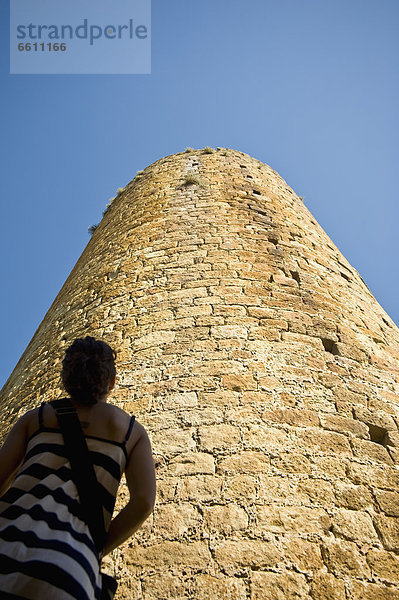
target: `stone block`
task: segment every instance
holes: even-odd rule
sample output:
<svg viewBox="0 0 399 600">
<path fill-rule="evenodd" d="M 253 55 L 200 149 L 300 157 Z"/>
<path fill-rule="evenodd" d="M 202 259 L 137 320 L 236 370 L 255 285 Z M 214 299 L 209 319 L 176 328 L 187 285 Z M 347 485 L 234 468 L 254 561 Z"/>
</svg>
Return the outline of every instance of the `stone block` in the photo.
<svg viewBox="0 0 399 600">
<path fill-rule="evenodd" d="M 244 500 L 248 502 L 252 502 L 255 500 L 257 492 L 257 483 L 255 477 L 250 475 L 238 474 L 240 475 L 225 476 L 223 480 L 223 497 L 228 501 L 237 501 Z"/>
<path fill-rule="evenodd" d="M 292 426 L 307 427 L 314 427 L 319 425 L 319 418 L 316 412 L 308 409 L 294 409 L 286 408 L 280 409 L 282 408 L 275 408 L 266 410 L 262 412 L 262 417 L 265 422 L 285 424 Z M 273 380 L 273 386 L 269 387 L 276 387 L 279 383 L 276 378 L 267 378 Z M 259 384 L 262 385 L 264 378 L 259 378 Z"/>
<path fill-rule="evenodd" d="M 366 579 L 370 577 L 370 570 L 365 558 L 359 551 L 355 543 L 340 539 L 326 539 L 323 544 L 322 549 L 324 560 L 329 572 L 340 578 L 345 579 L 346 577 Z"/>
<path fill-rule="evenodd" d="M 213 474 L 215 471 L 215 463 L 214 458 L 211 454 L 196 452 L 189 452 L 180 454 L 169 462 L 168 469 L 170 474 L 175 476 L 199 474 Z"/>
<path fill-rule="evenodd" d="M 251 404 L 243 404 L 243 406 L 237 407 L 233 409 L 226 411 L 225 416 L 225 420 L 230 423 L 238 426 L 242 429 L 246 429 L 249 423 L 261 424 L 262 420 L 256 407 Z"/>
<path fill-rule="evenodd" d="M 256 528 L 257 532 L 266 534 L 269 533 L 277 534 L 288 533 L 295 533 L 299 531 L 304 535 L 309 534 L 317 534 L 321 535 L 327 533 L 331 524 L 330 518 L 325 510 L 317 508 L 311 508 L 295 506 L 284 506 L 280 507 L 272 506 L 256 506 Z"/>
<path fill-rule="evenodd" d="M 367 426 L 363 423 L 355 419 L 352 419 L 338 415 L 320 414 L 320 422 L 323 428 L 341 433 L 352 433 L 354 436 L 365 439 L 369 439 L 369 431 Z"/>
<path fill-rule="evenodd" d="M 217 465 L 217 472 L 224 474 L 233 474 L 242 473 L 246 474 L 267 473 L 270 469 L 270 463 L 269 458 L 260 452 L 250 451 L 238 452 L 234 455 L 220 460 Z"/>
<path fill-rule="evenodd" d="M 396 425 L 393 419 L 390 415 L 386 414 L 381 411 L 372 411 L 366 408 L 362 407 L 355 407 L 354 412 L 355 418 L 367 425 L 373 425 L 378 427 L 382 429 L 397 431 Z"/>
<path fill-rule="evenodd" d="M 310 474 L 312 470 L 312 462 L 306 457 L 301 454 L 293 452 L 287 452 L 279 454 L 277 457 L 272 457 L 271 462 L 272 466 L 276 468 L 279 472 L 285 474 L 289 473 L 304 474 Z"/>
<path fill-rule="evenodd" d="M 200 574 L 195 576 L 193 590 L 191 597 L 197 600 L 247 600 L 247 596 L 245 583 L 242 579 L 234 577 L 224 577 L 220 576 L 216 577 L 208 574 Z M 174 599 L 176 599 L 184 596 L 175 596 Z"/>
<path fill-rule="evenodd" d="M 322 479 L 309 478 L 298 482 L 297 493 L 307 498 L 306 504 L 310 504 L 313 506 L 321 506 L 330 510 L 334 505 L 335 500 L 333 487 L 331 483 Z"/>
<path fill-rule="evenodd" d="M 391 446 L 387 446 L 387 448 L 392 460 L 395 465 L 399 465 L 399 449 Z"/>
<path fill-rule="evenodd" d="M 274 541 L 264 541 L 240 539 L 242 540 L 226 540 L 214 548 L 213 554 L 216 561 L 221 569 L 228 575 L 246 574 L 251 569 L 262 569 L 271 567 L 273 568 L 281 561 L 281 556 Z"/>
<path fill-rule="evenodd" d="M 164 430 L 159 430 L 151 434 L 152 447 L 154 455 L 161 455 L 174 454 L 182 452 L 186 452 L 195 448 L 196 444 L 193 438 L 193 430 L 169 429 L 166 436 Z"/>
<path fill-rule="evenodd" d="M 348 463 L 348 476 L 351 481 L 358 485 L 372 486 L 373 488 L 384 489 L 391 491 L 399 488 L 399 471 L 393 467 L 385 464 L 375 465 L 369 465 L 353 462 Z"/>
<path fill-rule="evenodd" d="M 392 552 L 387 552 L 387 551 L 374 548 L 367 553 L 367 561 L 370 567 L 372 575 L 379 578 L 382 581 L 394 584 L 399 584 L 399 557 Z"/>
<path fill-rule="evenodd" d="M 349 358 L 360 363 L 365 363 L 368 359 L 368 354 L 359 349 L 357 345 L 344 343 L 340 342 L 336 342 L 336 346 L 340 356 Z"/>
<path fill-rule="evenodd" d="M 211 561 L 211 555 L 206 543 L 197 541 L 192 543 L 173 541 L 166 541 L 147 547 L 138 546 L 130 548 L 126 552 L 126 562 L 133 567 L 143 571 L 149 570 L 153 571 L 174 568 L 176 571 L 189 564 L 192 569 L 206 569 Z"/>
<path fill-rule="evenodd" d="M 242 441 L 244 448 L 253 449 L 251 450 L 263 449 L 267 453 L 271 455 L 290 447 L 292 443 L 290 437 L 286 431 L 265 425 L 248 422 L 247 427 L 242 433 Z"/>
<path fill-rule="evenodd" d="M 355 600 L 399 600 L 399 592 L 397 588 L 388 587 L 387 585 L 370 583 L 352 580 L 348 586 L 351 596 L 349 596 Z"/>
<path fill-rule="evenodd" d="M 258 340 L 262 340 L 262 342 L 275 342 L 280 340 L 280 329 L 275 329 L 261 325 L 257 325 L 249 327 L 248 332 L 248 338 L 251 342 L 255 342 Z M 248 343 L 248 347 L 253 347 L 253 344 Z"/>
<path fill-rule="evenodd" d="M 305 450 L 312 452 L 320 452 L 328 454 L 334 454 L 338 453 L 352 455 L 351 448 L 347 436 L 338 433 L 322 430 L 324 429 L 309 428 L 309 429 L 298 431 L 296 432 L 297 442 Z"/>
<path fill-rule="evenodd" d="M 250 600 L 309 600 L 308 588 L 304 575 L 300 574 L 287 572 L 283 573 L 274 573 L 268 572 L 256 571 L 251 574 L 251 593 Z"/>
<path fill-rule="evenodd" d="M 227 360 L 220 360 L 210 357 L 209 356 L 209 360 L 202 360 L 202 364 L 195 365 L 195 370 L 197 374 L 212 375 L 227 375 L 231 373 L 235 373 L 239 374 L 246 370 L 241 361 Z"/>
<path fill-rule="evenodd" d="M 240 305 L 224 305 L 220 304 L 215 307 L 213 313 L 217 316 L 233 317 L 238 316 L 246 316 L 247 312 L 245 307 Z M 250 312 L 248 310 L 248 315 L 252 316 Z"/>
<path fill-rule="evenodd" d="M 389 446 L 395 447 L 396 449 L 399 448 L 399 432 L 397 431 L 387 431 L 387 433 L 384 442 Z"/>
<path fill-rule="evenodd" d="M 399 492 L 393 491 L 388 491 L 376 490 L 375 494 L 377 502 L 382 511 L 386 513 L 387 516 L 392 516 L 399 517 Z"/>
<path fill-rule="evenodd" d="M 216 501 L 221 500 L 222 478 L 218 476 L 206 475 L 189 475 L 178 480 L 176 488 L 176 500 L 191 501 L 197 503 Z"/>
<path fill-rule="evenodd" d="M 177 477 L 171 477 L 161 478 L 157 475 L 157 498 L 158 502 L 167 502 L 171 500 L 175 497 L 176 488 L 179 481 Z"/>
<path fill-rule="evenodd" d="M 357 457 L 363 459 L 368 458 L 375 462 L 383 463 L 391 465 L 393 464 L 392 458 L 386 448 L 382 445 L 378 443 L 366 440 L 354 439 L 352 442 L 353 454 Z"/>
<path fill-rule="evenodd" d="M 178 504 L 172 503 L 163 504 L 157 507 L 154 514 L 154 526 L 157 532 L 164 540 L 172 540 L 182 536 L 193 530 L 200 530 L 202 521 L 201 516 L 197 509 L 188 503 L 183 502 Z"/>
<path fill-rule="evenodd" d="M 182 423 L 186 426 L 192 427 L 196 427 L 204 425 L 211 425 L 223 422 L 223 415 L 217 408 L 211 407 L 201 408 L 189 409 L 183 412 L 179 415 Z"/>
<path fill-rule="evenodd" d="M 320 572 L 313 576 L 310 588 L 310 595 L 313 600 L 347 600 L 344 581 L 340 579 L 335 578 L 332 574 Z M 360 596 L 359 599 L 355 600 L 360 600 Z"/>
<path fill-rule="evenodd" d="M 381 515 L 375 516 L 374 522 L 375 526 L 381 537 L 385 548 L 393 551 L 399 553 L 399 517 L 389 517 Z"/>
<path fill-rule="evenodd" d="M 192 306 L 183 306 L 176 309 L 176 319 L 182 318 L 193 317 L 204 316 L 208 316 L 212 314 L 212 310 L 210 305 L 205 305 L 201 306 L 196 305 Z"/>
<path fill-rule="evenodd" d="M 133 343 L 133 350 L 141 350 L 152 347 L 159 347 L 165 344 L 169 344 L 173 342 L 177 334 L 173 331 L 156 331 L 136 338 Z"/>
<path fill-rule="evenodd" d="M 228 325 L 216 325 L 211 327 L 210 333 L 212 337 L 219 338 L 239 338 L 246 339 L 248 335 L 247 328 L 242 326 Z"/>
<path fill-rule="evenodd" d="M 296 572 L 297 571 L 310 574 L 323 568 L 324 565 L 319 545 L 315 542 L 311 542 L 298 538 L 285 538 L 282 542 L 283 552 L 284 557 L 290 562 Z"/>
<path fill-rule="evenodd" d="M 225 536 L 231 535 L 233 531 L 246 529 L 248 526 L 248 515 L 244 509 L 234 504 L 228 504 L 226 505 L 212 506 L 203 508 L 203 518 L 204 530 L 210 533 L 218 533 Z"/>
<path fill-rule="evenodd" d="M 258 487 L 257 497 L 260 501 L 259 504 L 267 504 L 267 505 L 284 503 L 284 505 L 298 505 L 306 502 L 306 497 L 298 491 L 297 483 L 294 478 L 288 477 L 285 475 L 265 475 L 261 474 L 257 477 L 259 482 Z"/>
<path fill-rule="evenodd" d="M 238 394 L 234 391 L 228 390 L 216 390 L 211 392 L 203 391 L 198 391 L 198 396 L 200 404 L 203 407 L 212 406 L 210 407 L 215 407 L 219 410 L 225 407 L 233 407 L 238 406 L 239 402 L 239 398 Z"/>
<path fill-rule="evenodd" d="M 257 386 L 256 382 L 252 374 L 248 374 L 242 375 L 236 374 L 238 375 L 224 375 L 222 378 L 222 384 L 223 388 L 230 390 L 236 391 L 240 391 L 255 390 Z"/>
<path fill-rule="evenodd" d="M 201 449 L 211 451 L 219 449 L 227 449 L 231 450 L 236 449 L 240 441 L 240 428 L 227 424 L 215 424 L 217 425 L 203 426 L 200 427 L 198 433 L 200 441 L 200 445 Z"/>
<path fill-rule="evenodd" d="M 369 514 L 364 512 L 344 509 L 339 509 L 332 518 L 332 532 L 337 536 L 349 540 L 367 543 L 378 543 L 378 536 L 373 526 L 373 522 Z"/>
<path fill-rule="evenodd" d="M 362 510 L 373 506 L 373 499 L 371 494 L 367 487 L 363 485 L 355 485 L 339 480 L 335 482 L 335 493 L 337 506 L 348 509 L 357 510 Z"/>
<path fill-rule="evenodd" d="M 198 397 L 196 392 L 182 392 L 169 394 L 163 399 L 163 404 L 164 408 L 172 410 L 180 407 L 183 408 L 187 408 L 194 407 L 198 406 Z"/>
</svg>

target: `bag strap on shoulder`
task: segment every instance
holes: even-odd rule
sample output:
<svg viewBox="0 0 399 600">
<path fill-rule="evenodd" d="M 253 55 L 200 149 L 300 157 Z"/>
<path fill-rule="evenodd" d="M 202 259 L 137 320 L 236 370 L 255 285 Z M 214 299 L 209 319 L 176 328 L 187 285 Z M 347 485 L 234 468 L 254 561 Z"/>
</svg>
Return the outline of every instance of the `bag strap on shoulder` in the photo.
<svg viewBox="0 0 399 600">
<path fill-rule="evenodd" d="M 100 554 L 104 546 L 106 536 L 103 511 L 99 486 L 86 442 L 76 410 L 68 398 L 62 398 L 50 402 L 55 411 L 62 434 L 67 455 L 71 465 L 72 476 L 78 491 L 84 519 L 88 526 L 94 541 L 97 550 Z"/>
</svg>

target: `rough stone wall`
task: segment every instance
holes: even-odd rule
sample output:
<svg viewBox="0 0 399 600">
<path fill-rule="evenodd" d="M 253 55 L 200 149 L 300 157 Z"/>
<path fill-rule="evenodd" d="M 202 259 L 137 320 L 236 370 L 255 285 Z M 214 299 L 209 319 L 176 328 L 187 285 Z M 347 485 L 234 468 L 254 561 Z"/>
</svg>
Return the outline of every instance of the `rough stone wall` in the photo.
<svg viewBox="0 0 399 600">
<path fill-rule="evenodd" d="M 118 350 L 118 382 L 112 400 L 136 416 L 150 432 L 157 467 L 158 493 L 155 511 L 140 532 L 114 553 L 107 563 L 122 578 L 117 599 L 152 600 L 192 598 L 198 600 L 393 600 L 399 598 L 399 448 L 399 330 L 303 204 L 273 169 L 241 152 L 220 149 L 213 153 L 191 151 L 163 158 L 144 170 L 116 197 L 1 393 L 0 404 L 4 434 L 18 413 L 61 394 L 59 374 L 64 349 L 75 337 L 90 334 L 107 340 Z"/>
</svg>

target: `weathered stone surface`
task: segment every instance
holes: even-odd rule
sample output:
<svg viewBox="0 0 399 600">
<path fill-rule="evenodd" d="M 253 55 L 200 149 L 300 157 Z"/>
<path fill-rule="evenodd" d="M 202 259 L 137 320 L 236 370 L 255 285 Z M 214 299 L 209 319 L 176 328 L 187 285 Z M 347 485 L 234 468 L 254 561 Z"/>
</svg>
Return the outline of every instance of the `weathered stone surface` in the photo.
<svg viewBox="0 0 399 600">
<path fill-rule="evenodd" d="M 158 600 L 161 598 L 165 600 L 174 600 L 177 598 L 184 598 L 186 590 L 190 589 L 190 584 L 186 581 L 182 580 L 181 576 L 164 573 L 162 575 L 154 574 L 143 578 L 142 583 L 142 593 L 138 598 L 145 600 Z M 132 597 L 126 596 L 127 600 Z"/>
<path fill-rule="evenodd" d="M 373 506 L 373 500 L 371 492 L 363 485 L 353 485 L 353 484 L 338 480 L 335 484 L 335 492 L 337 505 L 344 508 L 355 510 L 362 510 Z"/>
<path fill-rule="evenodd" d="M 322 534 L 328 531 L 331 524 L 330 519 L 326 511 L 322 509 L 302 507 L 283 507 L 279 508 L 271 506 L 256 506 L 257 526 L 257 531 L 266 533 L 270 532 L 275 534 L 282 533 L 292 533 L 299 530 L 302 534 Z"/>
<path fill-rule="evenodd" d="M 165 432 L 161 430 L 152 435 L 152 443 L 154 447 L 154 453 L 162 455 L 167 454 L 174 454 L 194 449 L 196 445 L 193 436 L 193 431 L 189 429 L 188 430 L 172 429 L 168 431 L 168 435 L 165 435 Z"/>
<path fill-rule="evenodd" d="M 359 551 L 355 543 L 340 539 L 328 539 L 323 544 L 322 551 L 325 563 L 329 571 L 339 578 L 344 579 L 349 576 L 352 577 L 361 577 L 367 579 L 370 577 L 370 570 L 365 558 Z"/>
<path fill-rule="evenodd" d="M 262 425 L 254 424 L 248 424 L 248 430 L 244 429 L 242 436 L 242 440 L 244 448 L 253 449 L 264 448 L 268 454 L 274 453 L 285 449 L 291 445 L 291 441 L 287 432 L 282 430 L 261 424 Z"/>
<path fill-rule="evenodd" d="M 331 508 L 334 504 L 335 500 L 333 487 L 331 483 L 322 479 L 310 478 L 309 479 L 303 480 L 298 483 L 297 492 L 306 496 L 306 500 L 305 503 L 314 506 L 321 506 L 325 508 Z"/>
<path fill-rule="evenodd" d="M 252 474 L 260 473 L 268 472 L 269 462 L 268 457 L 260 452 L 246 451 L 221 460 L 218 464 L 217 469 L 221 473 L 227 474 L 244 473 Z"/>
<path fill-rule="evenodd" d="M 163 570 L 165 567 L 173 569 L 178 573 L 184 564 L 189 564 L 191 568 L 200 569 L 206 568 L 212 559 L 207 545 L 203 542 L 195 542 L 188 544 L 187 542 L 165 541 L 149 547 L 136 547 L 129 550 L 126 554 L 126 562 L 131 565 L 140 570 Z"/>
<path fill-rule="evenodd" d="M 348 473 L 349 479 L 358 485 L 370 485 L 373 487 L 390 491 L 397 491 L 399 488 L 399 471 L 388 465 L 369 465 L 352 462 L 348 466 Z"/>
<path fill-rule="evenodd" d="M 344 581 L 336 578 L 329 573 L 320 572 L 313 576 L 310 588 L 310 595 L 313 600 L 346 600 L 347 598 L 345 591 Z"/>
<path fill-rule="evenodd" d="M 176 501 L 187 500 L 194 502 L 205 502 L 221 500 L 222 482 L 222 478 L 218 476 L 206 475 L 198 475 L 188 476 L 178 480 L 175 495 Z"/>
<path fill-rule="evenodd" d="M 320 548 L 318 544 L 314 542 L 310 542 L 303 539 L 291 538 L 285 538 L 282 543 L 284 550 L 284 555 L 289 562 L 293 565 L 295 569 L 305 573 L 312 573 L 322 569 L 324 565 L 321 554 Z"/>
<path fill-rule="evenodd" d="M 369 514 L 360 511 L 341 509 L 339 509 L 334 516 L 333 521 L 333 531 L 335 535 L 353 541 L 357 540 L 361 542 L 374 543 L 378 543 L 378 536 L 373 526 L 373 522 Z"/>
<path fill-rule="evenodd" d="M 240 475 L 226 476 L 224 477 L 223 490 L 223 495 L 226 501 L 238 501 L 244 499 L 251 502 L 255 500 L 257 493 L 257 481 L 255 477 L 251 475 L 239 474 Z"/>
<path fill-rule="evenodd" d="M 355 436 L 360 438 L 369 439 L 369 431 L 367 425 L 357 420 L 344 417 L 337 415 L 322 414 L 320 417 L 320 421 L 323 428 L 334 431 L 340 433 L 350 432 Z"/>
<path fill-rule="evenodd" d="M 241 573 L 247 573 L 249 569 L 261 569 L 269 567 L 274 567 L 280 562 L 281 558 L 280 554 L 274 542 L 242 539 L 238 541 L 227 541 L 222 543 L 215 547 L 214 552 L 215 559 L 224 572 L 229 575 Z"/>
<path fill-rule="evenodd" d="M 206 574 L 201 574 L 195 577 L 192 597 L 198 600 L 219 600 L 223 598 L 223 600 L 246 600 L 247 596 L 245 583 L 242 579 L 231 577 L 216 577 Z"/>
<path fill-rule="evenodd" d="M 356 457 L 363 458 L 367 457 L 376 462 L 392 465 L 393 463 L 392 459 L 388 451 L 385 447 L 380 444 L 371 441 L 354 439 L 352 443 L 353 452 Z"/>
<path fill-rule="evenodd" d="M 392 587 L 381 584 L 377 584 L 369 583 L 353 580 L 350 585 L 350 591 L 354 599 L 358 600 L 399 600 L 399 592 L 397 588 Z"/>
<path fill-rule="evenodd" d="M 283 573 L 268 573 L 257 571 L 252 573 L 251 578 L 251 600 L 309 600 L 308 588 L 304 575 L 289 572 Z"/>
<path fill-rule="evenodd" d="M 298 432 L 298 445 L 299 445 L 313 452 L 320 452 L 328 454 L 334 454 L 339 453 L 348 454 L 352 454 L 348 438 L 345 435 L 320 429 L 307 429 Z"/>
<path fill-rule="evenodd" d="M 399 552 L 399 517 L 390 517 L 382 515 L 378 515 L 374 520 L 375 526 L 377 530 L 381 536 L 384 543 L 384 547 L 395 552 Z"/>
<path fill-rule="evenodd" d="M 367 561 L 370 566 L 372 574 L 382 580 L 391 583 L 399 583 L 399 557 L 392 552 L 376 549 L 372 549 L 367 554 Z"/>
<path fill-rule="evenodd" d="M 393 600 L 398 591 L 397 570 L 399 499 L 399 369 L 399 330 L 294 192 L 273 169 L 241 152 L 220 149 L 211 154 L 192 150 L 160 159 L 129 183 L 113 202 L 1 393 L 2 436 L 20 413 L 61 395 L 59 371 L 64 351 L 76 336 L 93 335 L 110 343 L 117 352 L 117 383 L 109 400 L 137 417 L 149 432 L 157 470 L 157 503 L 153 514 L 133 537 L 106 559 L 121 579 L 116 600 L 206 599 L 249 600 Z M 116 511 L 128 501 L 128 491 L 123 480 Z M 200 176 L 201 184 L 187 184 L 186 176 Z"/>
<path fill-rule="evenodd" d="M 233 504 L 226 504 L 228 505 L 204 507 L 203 512 L 203 516 L 204 530 L 210 532 L 216 532 L 226 536 L 231 535 L 232 531 L 246 529 L 248 526 L 248 515 L 244 509 Z"/>
<path fill-rule="evenodd" d="M 178 505 L 170 503 L 157 507 L 154 516 L 154 526 L 157 532 L 163 539 L 170 540 L 181 537 L 189 531 L 195 529 L 200 530 L 202 523 L 202 519 L 200 514 L 197 509 L 187 502 L 183 502 Z"/>
<path fill-rule="evenodd" d="M 207 451 L 213 451 L 219 449 L 230 449 L 237 448 L 240 440 L 240 432 L 239 428 L 232 425 L 224 424 L 219 425 L 205 426 L 201 427 L 199 431 L 200 439 L 200 448 Z"/>
<path fill-rule="evenodd" d="M 399 492 L 393 491 L 386 491 L 376 490 L 375 494 L 377 502 L 381 510 L 385 512 L 387 516 L 394 516 L 399 517 Z"/>
<path fill-rule="evenodd" d="M 176 476 L 198 474 L 213 474 L 215 471 L 215 461 L 213 456 L 207 453 L 193 452 L 179 454 L 178 456 L 170 461 L 168 470 L 170 474 Z"/>
</svg>

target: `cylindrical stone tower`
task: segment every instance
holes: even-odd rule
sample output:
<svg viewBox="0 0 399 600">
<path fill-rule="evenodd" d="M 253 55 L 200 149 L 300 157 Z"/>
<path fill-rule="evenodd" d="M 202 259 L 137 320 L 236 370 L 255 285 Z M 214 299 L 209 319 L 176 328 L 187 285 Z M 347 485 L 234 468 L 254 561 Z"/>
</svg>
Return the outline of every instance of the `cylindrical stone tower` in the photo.
<svg viewBox="0 0 399 600">
<path fill-rule="evenodd" d="M 304 205 L 274 170 L 240 151 L 188 151 L 158 160 L 139 174 L 117 195 L 2 391 L 0 402 L 3 433 L 21 412 L 60 395 L 60 364 L 65 348 L 78 336 L 93 335 L 111 343 L 118 352 L 118 380 L 111 400 L 138 417 L 150 434 L 156 461 L 158 488 L 156 509 L 141 531 L 112 554 L 108 564 L 122 578 L 117 598 L 133 600 L 397 600 L 399 596 L 399 438 L 399 330 Z"/>
</svg>

